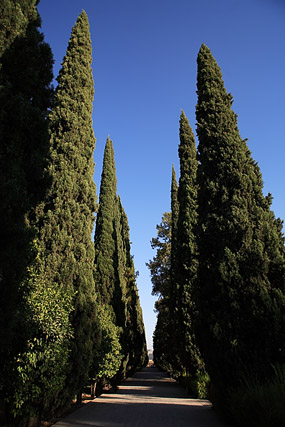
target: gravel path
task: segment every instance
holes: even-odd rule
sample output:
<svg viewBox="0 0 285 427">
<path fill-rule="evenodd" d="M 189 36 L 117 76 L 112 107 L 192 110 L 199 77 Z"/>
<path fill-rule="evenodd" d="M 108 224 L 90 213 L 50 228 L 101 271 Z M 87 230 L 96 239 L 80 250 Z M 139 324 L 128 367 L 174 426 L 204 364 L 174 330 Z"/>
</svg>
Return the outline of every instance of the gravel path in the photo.
<svg viewBox="0 0 285 427">
<path fill-rule="evenodd" d="M 112 394 L 106 393 L 80 408 L 55 424 L 56 427 L 71 426 L 84 427 L 88 426 L 99 427 L 228 427 L 217 418 L 208 400 L 192 399 L 186 396 L 185 391 L 182 387 L 164 373 L 152 367 L 148 367 L 137 373 L 119 386 L 117 392 Z"/>
</svg>

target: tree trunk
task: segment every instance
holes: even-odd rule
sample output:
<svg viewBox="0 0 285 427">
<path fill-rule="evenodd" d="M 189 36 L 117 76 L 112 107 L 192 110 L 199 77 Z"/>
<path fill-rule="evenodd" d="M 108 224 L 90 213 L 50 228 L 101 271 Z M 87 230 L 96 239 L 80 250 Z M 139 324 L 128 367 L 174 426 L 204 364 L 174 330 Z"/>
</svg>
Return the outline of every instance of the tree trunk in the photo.
<svg viewBox="0 0 285 427">
<path fill-rule="evenodd" d="M 77 399 L 76 403 L 79 405 L 82 404 L 82 393 L 80 390 L 77 395 Z"/>
<path fill-rule="evenodd" d="M 95 395 L 97 383 L 97 380 L 91 380 L 91 399 L 94 399 L 96 396 Z"/>
</svg>

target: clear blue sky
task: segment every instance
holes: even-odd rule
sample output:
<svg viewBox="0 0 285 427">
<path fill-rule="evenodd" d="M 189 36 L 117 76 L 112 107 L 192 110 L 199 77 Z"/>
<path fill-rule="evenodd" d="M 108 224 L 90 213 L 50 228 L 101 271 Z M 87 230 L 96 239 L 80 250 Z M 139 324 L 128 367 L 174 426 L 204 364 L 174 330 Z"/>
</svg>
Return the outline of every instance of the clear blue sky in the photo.
<svg viewBox="0 0 285 427">
<path fill-rule="evenodd" d="M 248 139 L 248 144 L 254 158 L 259 163 L 263 176 L 265 193 L 271 192 L 274 198 L 273 208 L 277 216 L 285 219 L 285 82 L 284 78 L 285 62 L 285 0 L 88 0 L 41 0 L 39 7 L 45 39 L 51 46 L 55 60 L 54 74 L 57 76 L 73 26 L 82 9 L 86 11 L 89 18 L 93 50 L 93 65 L 95 88 L 94 111 L 94 130 L 97 141 L 94 158 L 96 164 L 94 178 L 99 192 L 104 147 L 107 136 L 111 137 L 114 144 L 119 194 L 128 217 L 131 230 L 132 251 L 136 268 L 139 272 L 138 284 L 147 335 L 148 347 L 152 347 L 152 335 L 156 319 L 153 307 L 155 298 L 151 296 L 151 283 L 148 270 L 145 263 L 155 255 L 150 246 L 150 239 L 156 235 L 156 226 L 161 220 L 162 213 L 170 209 L 170 193 L 171 167 L 173 162 L 179 177 L 179 165 L 177 152 L 180 109 L 184 110 L 195 132 L 196 81 L 196 59 L 201 43 L 207 43 L 222 70 L 226 88 L 234 97 L 233 109 L 237 113 L 241 136 Z"/>
</svg>

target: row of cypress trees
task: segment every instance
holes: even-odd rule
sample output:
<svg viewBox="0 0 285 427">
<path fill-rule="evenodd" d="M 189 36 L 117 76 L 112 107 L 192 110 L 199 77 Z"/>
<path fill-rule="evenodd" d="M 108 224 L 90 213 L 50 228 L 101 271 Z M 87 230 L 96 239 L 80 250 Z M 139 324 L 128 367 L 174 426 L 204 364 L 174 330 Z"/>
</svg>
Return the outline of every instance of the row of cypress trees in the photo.
<svg viewBox="0 0 285 427">
<path fill-rule="evenodd" d="M 221 71 L 207 46 L 202 44 L 198 56 L 197 94 L 198 98 L 196 109 L 198 148 L 191 128 L 183 110 L 180 117 L 180 143 L 179 147 L 180 171 L 179 186 L 173 169 L 171 192 L 171 213 L 163 216 L 164 221 L 158 226 L 158 237 L 152 240 L 152 246 L 157 249 L 156 255 L 149 263 L 153 284 L 153 292 L 161 297 L 157 303 L 158 319 L 154 335 L 155 363 L 177 376 L 186 375 L 194 380 L 207 370 L 218 398 L 226 404 L 229 391 L 235 389 L 249 376 L 257 381 L 263 382 L 272 375 L 272 365 L 284 364 L 285 342 L 284 318 L 285 314 L 285 254 L 281 220 L 275 217 L 270 207 L 272 197 L 263 195 L 263 182 L 258 164 L 253 160 L 246 142 L 239 134 L 236 115 L 232 109 L 232 97 L 225 89 Z"/>
<path fill-rule="evenodd" d="M 130 249 L 129 227 L 127 216 L 122 205 L 121 200 L 117 193 L 117 184 L 113 144 L 108 136 L 105 147 L 98 210 L 96 222 L 95 237 L 95 284 L 100 307 L 103 307 L 119 330 L 119 340 L 123 355 L 120 366 L 116 374 L 118 380 L 130 375 L 147 363 L 147 352 L 142 313 L 139 301 L 134 264 Z"/>
<path fill-rule="evenodd" d="M 105 152 L 95 236 L 95 248 L 91 238 L 94 225 L 94 213 L 96 209 L 96 189 L 93 180 L 95 139 L 92 124 L 92 110 L 94 87 L 91 65 L 92 53 L 88 19 L 84 10 L 79 16 L 73 28 L 66 53 L 57 80 L 58 84 L 55 92 L 51 86 L 53 61 L 52 53 L 39 30 L 41 21 L 37 11 L 38 0 L 2 0 L 0 7 L 1 24 L 0 31 L 0 100 L 1 104 L 0 127 L 1 142 L 0 163 L 1 170 L 0 203 L 1 214 L 0 277 L 1 294 L 0 305 L 0 386 L 1 413 L 4 406 L 10 425 L 26 425 L 32 417 L 50 416 L 68 405 L 76 393 L 80 399 L 82 389 L 90 377 L 94 381 L 104 377 L 120 379 L 143 366 L 147 358 L 144 328 L 130 249 L 128 220 L 116 192 L 116 183 L 114 153 L 111 141 L 107 140 Z"/>
</svg>

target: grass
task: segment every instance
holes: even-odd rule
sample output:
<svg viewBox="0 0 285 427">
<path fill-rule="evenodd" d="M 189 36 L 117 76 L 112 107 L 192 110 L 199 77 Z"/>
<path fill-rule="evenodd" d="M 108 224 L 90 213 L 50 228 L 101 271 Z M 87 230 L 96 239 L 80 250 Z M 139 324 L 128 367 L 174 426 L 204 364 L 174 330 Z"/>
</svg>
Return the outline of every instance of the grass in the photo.
<svg viewBox="0 0 285 427">
<path fill-rule="evenodd" d="M 233 419 L 237 426 L 242 427 L 285 427 L 285 365 L 274 367 L 274 372 L 271 378 L 264 381 L 261 381 L 251 377 L 244 378 L 241 387 L 229 394 L 229 409 Z"/>
</svg>

